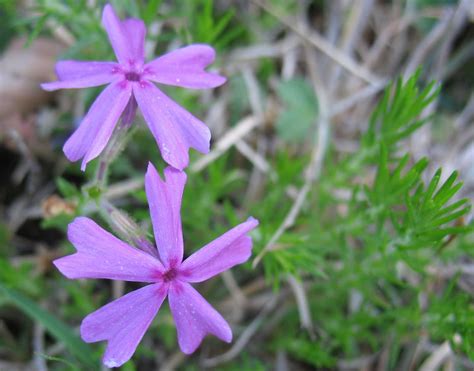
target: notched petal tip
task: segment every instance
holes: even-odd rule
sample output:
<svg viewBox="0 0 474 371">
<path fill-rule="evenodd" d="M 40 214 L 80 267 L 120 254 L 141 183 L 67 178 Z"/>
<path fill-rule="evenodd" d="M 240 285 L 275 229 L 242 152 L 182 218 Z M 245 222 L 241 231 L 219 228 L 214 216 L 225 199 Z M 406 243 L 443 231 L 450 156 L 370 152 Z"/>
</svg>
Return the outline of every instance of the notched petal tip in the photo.
<svg viewBox="0 0 474 371">
<path fill-rule="evenodd" d="M 205 139 L 205 145 L 198 149 L 195 150 L 197 150 L 201 153 L 203 154 L 207 154 L 210 152 L 211 140 L 212 135 L 210 129 L 206 126 L 205 125 L 205 130 L 202 130 L 203 134 L 203 136 Z"/>
<path fill-rule="evenodd" d="M 136 349 L 160 308 L 166 296 L 166 290 L 160 290 L 160 284 L 152 284 L 131 292 L 107 304 L 84 318 L 80 330 L 82 339 L 87 342 L 107 341 L 107 346 L 103 358 L 103 363 L 110 367 L 117 367 L 128 361 L 133 355 Z"/>
<path fill-rule="evenodd" d="M 82 172 L 85 172 L 87 164 L 89 161 L 84 158 L 85 159 L 81 162 L 81 166 L 80 168 Z"/>
<path fill-rule="evenodd" d="M 227 327 L 223 329 L 223 333 L 218 338 L 223 341 L 227 343 L 231 343 L 233 339 L 233 334 L 231 329 L 227 322 L 226 323 Z"/>
<path fill-rule="evenodd" d="M 166 168 L 164 172 L 164 180 L 150 162 L 145 178 L 145 191 L 147 196 L 156 244 L 161 261 L 168 267 L 176 262 L 181 263 L 183 255 L 183 243 L 180 212 L 182 194 L 186 178 L 185 174 L 170 168 Z"/>
<path fill-rule="evenodd" d="M 144 77 L 150 80 L 161 84 L 184 87 L 191 89 L 208 89 L 218 87 L 226 82 L 226 78 L 210 71 L 206 71 L 207 67 L 214 62 L 216 54 L 214 49 L 208 45 L 202 44 L 192 44 L 187 46 L 174 50 L 146 64 L 146 72 Z"/>
<path fill-rule="evenodd" d="M 172 166 L 167 166 L 164 171 L 165 179 L 169 179 L 169 177 L 178 177 L 180 181 L 186 183 L 187 179 L 187 174 L 183 171 Z"/>
<path fill-rule="evenodd" d="M 82 340 L 87 343 L 93 343 L 98 341 L 96 336 L 92 335 L 88 328 L 89 326 L 89 322 L 91 318 L 92 313 L 90 313 L 82 320 L 79 331 Z"/>
<path fill-rule="evenodd" d="M 216 84 L 212 87 L 218 87 L 226 83 L 227 82 L 227 78 L 221 75 L 215 74 L 215 80 L 214 84 Z"/>
<path fill-rule="evenodd" d="M 151 162 L 148 162 L 147 170 L 145 176 L 145 184 L 149 183 L 149 187 L 151 187 L 152 182 L 157 181 L 161 184 L 162 183 L 164 182 L 156 168 Z"/>
<path fill-rule="evenodd" d="M 183 353 L 189 356 L 196 352 L 199 348 L 206 337 L 211 336 L 215 336 L 214 334 L 208 333 L 195 345 L 191 347 L 190 347 L 186 344 L 179 344 L 179 347 L 182 352 Z M 230 335 L 225 338 L 223 337 L 218 337 L 220 340 L 225 342 L 226 343 L 231 343 L 232 341 L 232 333 L 230 329 L 229 328 L 230 334 Z"/>
<path fill-rule="evenodd" d="M 77 232 L 86 227 L 87 227 L 86 224 L 95 224 L 95 222 L 91 219 L 87 217 L 83 216 L 78 216 L 70 223 L 69 224 L 67 230 L 67 236 L 69 241 L 74 240 L 73 234 Z"/>
<path fill-rule="evenodd" d="M 66 158 L 71 162 L 75 162 L 81 158 L 81 153 L 78 153 L 77 149 L 75 148 L 74 147 L 74 141 L 70 139 L 74 134 L 74 132 L 68 140 L 67 140 L 63 146 L 63 152 Z"/>
<path fill-rule="evenodd" d="M 144 81 L 140 84 L 135 84 L 133 88 L 133 92 L 144 119 L 151 131 L 160 149 L 161 154 L 165 162 L 179 170 L 183 170 L 189 164 L 189 148 L 193 148 L 201 152 L 207 152 L 209 148 L 210 131 L 203 122 L 198 119 L 174 102 L 149 81 Z"/>
<path fill-rule="evenodd" d="M 247 234 L 258 225 L 258 220 L 250 216 L 248 220 L 236 226 L 191 255 L 183 262 L 180 268 L 185 281 L 190 282 L 201 282 L 210 278 L 248 260 L 251 256 L 253 244 L 251 237 Z"/>
<path fill-rule="evenodd" d="M 189 158 L 182 157 L 182 160 L 174 159 L 176 158 L 171 158 L 162 154 L 166 162 L 167 162 L 174 168 L 179 171 L 183 171 L 188 167 L 189 163 Z"/>
<path fill-rule="evenodd" d="M 55 266 L 67 277 L 71 279 L 87 278 L 121 280 L 135 282 L 156 282 L 156 278 L 164 269 L 161 263 L 154 257 L 142 251 L 132 247 L 105 230 L 89 218 L 79 217 L 69 224 L 67 233 L 68 239 L 78 252 L 55 260 Z"/>
<path fill-rule="evenodd" d="M 74 279 L 74 276 L 71 271 L 69 271 L 66 257 L 64 257 L 56 259 L 52 262 L 56 269 L 67 278 L 70 279 Z"/>
<path fill-rule="evenodd" d="M 253 217 L 254 216 L 249 216 L 246 222 L 248 222 L 252 224 L 254 228 L 259 225 L 259 220 Z"/>
<path fill-rule="evenodd" d="M 110 358 L 110 359 L 103 358 L 103 363 L 106 367 L 110 368 L 114 368 L 122 366 L 126 361 L 118 361 L 114 359 Z"/>
<path fill-rule="evenodd" d="M 41 83 L 40 86 L 44 91 L 51 92 L 59 90 L 64 88 L 61 86 L 59 86 L 61 82 L 59 81 L 54 81 L 56 82 L 51 82 Z"/>
<path fill-rule="evenodd" d="M 153 175 L 153 174 L 157 173 L 157 171 L 154 165 L 151 161 L 149 161 L 147 167 L 146 177 Z"/>
<path fill-rule="evenodd" d="M 206 58 L 205 59 L 207 65 L 211 64 L 215 61 L 216 53 L 215 49 L 210 45 L 209 44 L 199 43 L 194 43 L 196 44 L 191 44 L 182 48 L 188 48 L 188 50 L 197 50 L 195 51 L 202 56 Z"/>
<path fill-rule="evenodd" d="M 41 89 L 45 90 L 46 91 L 52 91 L 55 89 L 53 88 L 52 88 L 50 84 L 52 83 L 41 83 L 40 85 Z"/>
<path fill-rule="evenodd" d="M 101 18 L 102 23 L 107 22 L 107 18 L 113 17 L 114 19 L 114 21 L 119 21 L 119 20 L 111 4 L 109 3 L 108 3 L 104 6 L 102 14 L 102 20 Z"/>
<path fill-rule="evenodd" d="M 145 185 L 147 181 L 148 183 L 150 176 L 151 178 L 154 170 L 154 167 L 152 163 L 150 162 L 148 162 L 147 169 L 145 173 L 144 179 L 145 183 Z"/>
<path fill-rule="evenodd" d="M 99 156 L 109 142 L 118 121 L 130 99 L 132 92 L 131 86 L 127 85 L 123 87 L 119 80 L 107 86 L 99 95 L 90 108 L 78 127 L 65 143 L 63 147 L 63 151 L 68 159 L 73 162 L 83 158 L 81 170 L 84 171 L 88 162 Z"/>
<path fill-rule="evenodd" d="M 230 326 L 220 313 L 195 290 L 191 285 L 184 283 L 174 282 L 170 288 L 168 299 L 173 317 L 175 322 L 178 335 L 178 344 L 183 353 L 187 354 L 191 354 L 199 347 L 203 340 L 208 335 L 213 335 L 226 342 L 232 341 L 232 332 Z"/>
</svg>

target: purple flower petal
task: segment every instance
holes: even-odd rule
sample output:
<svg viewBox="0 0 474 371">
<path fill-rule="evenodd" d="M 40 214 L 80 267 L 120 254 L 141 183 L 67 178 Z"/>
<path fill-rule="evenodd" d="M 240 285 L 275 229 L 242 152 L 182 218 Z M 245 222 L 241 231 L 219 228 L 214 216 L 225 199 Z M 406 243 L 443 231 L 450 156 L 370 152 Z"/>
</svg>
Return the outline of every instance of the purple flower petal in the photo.
<svg viewBox="0 0 474 371">
<path fill-rule="evenodd" d="M 163 84 L 195 89 L 204 89 L 217 87 L 225 83 L 227 79 L 222 76 L 212 73 L 207 72 L 203 69 L 215 60 L 215 52 L 213 48 L 207 45 L 195 44 L 171 52 L 146 64 L 144 77 L 153 81 Z"/>
<path fill-rule="evenodd" d="M 131 97 L 131 85 L 124 81 L 113 83 L 106 87 L 102 93 L 96 99 L 78 128 L 67 141 L 64 146 L 63 150 L 67 158 L 71 161 L 76 161 L 84 157 L 82 164 L 81 169 L 85 170 L 86 164 L 97 156 L 102 152 L 111 136 L 117 122 L 124 109 Z"/>
<path fill-rule="evenodd" d="M 109 39 L 118 61 L 122 64 L 127 66 L 132 65 L 136 62 L 143 62 L 143 46 L 139 43 L 144 43 L 144 25 L 138 23 L 142 22 L 138 20 L 133 20 L 133 22 L 121 22 L 110 4 L 107 4 L 103 9 L 102 23 L 107 32 Z M 138 55 L 140 51 L 142 54 Z"/>
<path fill-rule="evenodd" d="M 133 92 L 144 118 L 156 140 L 164 160 L 176 169 L 181 170 L 185 168 L 189 162 L 188 150 L 191 147 L 202 153 L 208 153 L 210 144 L 210 132 L 203 122 L 199 120 L 170 99 L 151 83 L 142 80 L 139 84 L 134 84 L 133 88 Z"/>
<path fill-rule="evenodd" d="M 82 88 L 98 86 L 112 82 L 117 77 L 116 73 L 120 68 L 118 64 L 114 62 L 97 62 L 65 60 L 66 61 L 59 61 L 56 65 L 56 71 L 59 81 L 41 84 L 41 86 L 44 90 L 51 91 L 66 88 Z"/>
<path fill-rule="evenodd" d="M 251 256 L 252 242 L 251 238 L 246 234 L 258 225 L 258 221 L 254 218 L 250 218 L 245 222 L 240 224 L 222 235 L 199 250 L 187 258 L 180 267 L 180 277 L 189 282 L 201 282 L 222 272 L 238 264 L 245 262 Z"/>
<path fill-rule="evenodd" d="M 68 238 L 77 250 L 75 254 L 60 258 L 54 261 L 55 266 L 67 277 L 71 279 L 86 278 L 94 278 L 111 279 L 140 282 L 155 282 L 165 270 L 159 260 L 144 252 L 128 245 L 103 229 L 90 219 L 85 217 L 78 217 L 68 226 Z"/>
<path fill-rule="evenodd" d="M 146 331 L 155 317 L 167 294 L 167 285 L 159 283 L 146 286 L 130 293 L 104 306 L 86 317 L 81 324 L 81 335 L 84 341 L 89 342 L 94 342 L 106 340 L 108 341 L 107 349 L 103 357 L 103 363 L 109 367 L 119 367 L 130 359 Z"/>
<path fill-rule="evenodd" d="M 162 180 L 153 165 L 149 163 L 145 179 L 145 186 L 154 232 L 155 239 L 161 260 L 165 267 L 175 267 L 182 262 L 183 254 L 183 241 L 180 212 L 182 195 L 186 181 L 186 174 L 182 172 L 169 167 L 164 170 L 165 180 Z"/>
<path fill-rule="evenodd" d="M 170 308 L 176 324 L 178 336 L 178 342 L 181 349 L 184 353 L 189 354 L 193 353 L 197 348 L 206 334 L 212 334 L 224 341 L 229 343 L 232 339 L 232 332 L 227 322 L 190 284 L 176 280 L 171 283 L 169 290 L 168 297 Z"/>
<path fill-rule="evenodd" d="M 146 33 L 146 27 L 143 21 L 139 19 L 134 18 L 130 18 L 121 22 L 125 33 L 129 41 L 129 52 L 135 62 L 141 65 L 144 63 L 144 58 L 145 54 L 144 50 Z"/>
</svg>

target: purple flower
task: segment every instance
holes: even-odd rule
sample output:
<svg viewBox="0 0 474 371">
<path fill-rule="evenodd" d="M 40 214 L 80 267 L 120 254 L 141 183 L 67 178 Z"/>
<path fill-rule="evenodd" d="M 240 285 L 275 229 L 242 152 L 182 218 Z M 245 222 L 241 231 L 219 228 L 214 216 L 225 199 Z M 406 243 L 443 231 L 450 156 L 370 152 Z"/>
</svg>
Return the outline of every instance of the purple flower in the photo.
<svg viewBox="0 0 474 371">
<path fill-rule="evenodd" d="M 59 81 L 42 84 L 42 88 L 49 91 L 65 88 L 83 88 L 109 84 L 97 98 L 79 127 L 65 144 L 63 149 L 66 156 L 71 162 L 83 159 L 81 169 L 85 169 L 87 163 L 98 156 L 105 147 L 111 136 L 117 122 L 128 103 L 135 99 L 160 149 L 163 159 L 172 166 L 180 170 L 186 167 L 189 161 L 188 151 L 191 147 L 203 153 L 209 152 L 210 140 L 210 132 L 205 124 L 170 99 L 151 82 L 194 89 L 214 88 L 223 84 L 227 80 L 219 75 L 207 72 L 203 69 L 214 61 L 215 55 L 213 48 L 207 45 L 195 44 L 173 51 L 148 63 L 144 63 L 144 45 L 146 29 L 143 21 L 133 18 L 122 21 L 117 17 L 111 5 L 106 5 L 103 12 L 102 22 L 107 32 L 118 62 L 76 61 L 71 60 L 59 61 L 56 66 L 56 71 Z"/>
<path fill-rule="evenodd" d="M 170 167 L 164 170 L 165 180 L 161 179 L 154 167 L 150 163 L 144 180 L 157 248 L 156 254 L 151 255 L 128 245 L 104 230 L 89 218 L 79 217 L 68 226 L 68 237 L 78 253 L 55 260 L 54 264 L 69 279 L 99 278 L 151 283 L 145 287 L 129 293 L 88 315 L 81 324 L 81 336 L 86 342 L 109 341 L 103 360 L 104 364 L 110 367 L 117 367 L 129 360 L 167 295 L 176 325 L 179 345 L 184 353 L 189 354 L 195 351 L 206 334 L 210 333 L 227 342 L 231 341 L 232 333 L 227 321 L 189 284 L 204 281 L 238 264 L 245 262 L 251 256 L 252 242 L 247 233 L 258 225 L 258 220 L 251 218 L 235 227 L 194 253 L 183 261 L 183 240 L 180 213 L 181 200 L 186 178 L 186 174 Z"/>
</svg>

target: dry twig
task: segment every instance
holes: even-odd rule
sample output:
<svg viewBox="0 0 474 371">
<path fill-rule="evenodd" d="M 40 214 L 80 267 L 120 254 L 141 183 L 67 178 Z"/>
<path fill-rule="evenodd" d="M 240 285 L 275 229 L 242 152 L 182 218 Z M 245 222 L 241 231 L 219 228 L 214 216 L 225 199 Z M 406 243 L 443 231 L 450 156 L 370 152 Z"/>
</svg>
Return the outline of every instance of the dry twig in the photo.
<svg viewBox="0 0 474 371">
<path fill-rule="evenodd" d="M 266 253 L 271 250 L 282 235 L 287 229 L 293 226 L 302 208 L 313 182 L 319 178 L 322 168 L 323 159 L 326 153 L 327 146 L 329 139 L 329 101 L 323 86 L 316 73 L 316 67 L 313 55 L 309 48 L 305 48 L 307 62 L 313 83 L 313 87 L 319 103 L 320 110 L 316 125 L 315 140 L 310 163 L 307 167 L 305 181 L 298 195 L 289 212 L 286 216 L 283 222 L 274 234 L 261 252 L 257 255 L 252 264 L 254 269 Z"/>
</svg>

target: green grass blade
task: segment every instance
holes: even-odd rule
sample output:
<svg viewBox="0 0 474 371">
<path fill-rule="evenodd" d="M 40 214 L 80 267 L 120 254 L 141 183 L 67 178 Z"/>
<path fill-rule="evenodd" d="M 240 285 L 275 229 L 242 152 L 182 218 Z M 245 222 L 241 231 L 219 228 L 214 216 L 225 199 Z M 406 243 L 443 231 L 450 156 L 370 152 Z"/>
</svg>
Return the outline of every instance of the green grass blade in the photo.
<svg viewBox="0 0 474 371">
<path fill-rule="evenodd" d="M 57 340 L 62 342 L 73 355 L 83 364 L 89 367 L 88 369 L 93 370 L 98 369 L 98 360 L 96 360 L 91 356 L 93 353 L 90 347 L 79 338 L 72 329 L 36 304 L 36 303 L 16 290 L 7 287 L 0 283 L 0 293 L 6 297 L 7 301 L 14 305 L 32 319 L 38 322 L 48 330 Z"/>
</svg>

